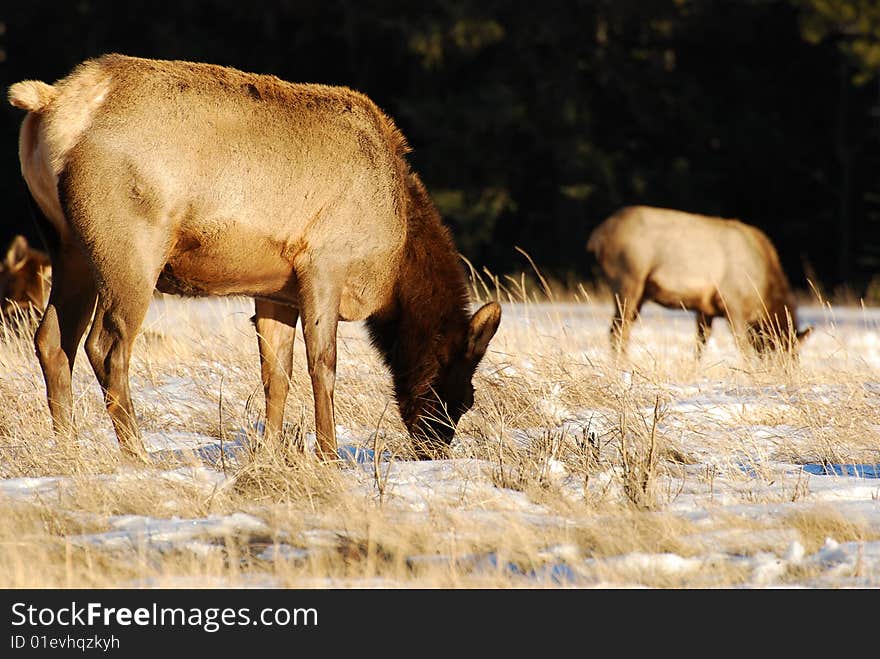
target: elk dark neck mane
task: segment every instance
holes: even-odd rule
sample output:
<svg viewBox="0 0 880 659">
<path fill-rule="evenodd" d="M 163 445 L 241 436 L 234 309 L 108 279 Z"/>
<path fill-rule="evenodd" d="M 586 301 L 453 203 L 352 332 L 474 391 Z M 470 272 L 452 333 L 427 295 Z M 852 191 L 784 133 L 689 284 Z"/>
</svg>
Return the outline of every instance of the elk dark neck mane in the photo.
<svg viewBox="0 0 880 659">
<path fill-rule="evenodd" d="M 443 225 L 439 214 L 422 183 L 414 173 L 407 176 L 407 235 L 401 268 L 397 281 L 394 301 L 389 311 L 368 319 L 367 326 L 373 343 L 382 355 L 392 374 L 395 394 L 403 421 L 410 428 L 421 407 L 419 399 L 427 395 L 442 366 L 456 350 L 463 349 L 469 324 L 468 295 L 466 282 L 456 247 L 447 228 Z"/>
<path fill-rule="evenodd" d="M 766 329 L 777 332 L 789 332 L 789 322 L 791 322 L 793 330 L 797 330 L 797 323 L 796 306 L 790 288 L 788 280 L 779 261 L 778 255 L 772 245 L 761 236 L 760 242 L 768 264 L 767 271 L 768 278 L 767 289 L 763 297 L 766 314 L 764 324 Z"/>
</svg>

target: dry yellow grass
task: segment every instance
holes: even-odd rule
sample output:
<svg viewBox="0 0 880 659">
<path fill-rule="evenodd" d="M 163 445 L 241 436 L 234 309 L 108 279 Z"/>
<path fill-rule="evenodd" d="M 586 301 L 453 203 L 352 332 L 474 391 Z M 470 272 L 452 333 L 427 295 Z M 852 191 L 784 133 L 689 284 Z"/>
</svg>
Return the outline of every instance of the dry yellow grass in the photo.
<svg viewBox="0 0 880 659">
<path fill-rule="evenodd" d="M 120 458 L 95 379 L 82 352 L 73 377 L 80 447 L 59 445 L 52 436 L 40 370 L 27 334 L 4 333 L 0 345 L 0 495 L 6 512 L 0 524 L 0 587 L 230 586 L 439 588 L 596 586 L 725 587 L 760 585 L 755 566 L 740 559 L 770 551 L 782 555 L 793 541 L 816 552 L 829 534 L 841 542 L 880 540 L 877 519 L 853 520 L 815 500 L 809 477 L 779 470 L 779 463 L 879 462 L 878 364 L 831 324 L 813 333 L 798 364 L 740 356 L 720 322 L 701 363 L 693 360 L 693 321 L 647 311 L 635 330 L 628 359 L 613 361 L 607 347 L 611 307 L 582 286 L 562 304 L 547 281 L 532 286 L 484 273 L 474 278 L 474 293 L 507 302 L 501 328 L 475 378 L 476 405 L 462 420 L 449 461 L 413 464 L 407 437 L 392 400 L 389 378 L 360 325 L 341 325 L 335 410 L 342 440 L 391 457 L 355 467 L 319 465 L 309 453 L 278 449 L 207 464 L 194 452 L 176 450 L 184 440 L 232 444 L 260 418 L 263 399 L 249 303 L 237 299 L 205 301 L 157 299 L 135 347 L 131 365 L 132 393 L 155 465 L 135 468 Z M 298 333 L 287 418 L 287 442 L 299 447 L 313 438 L 312 402 L 302 341 Z M 816 568 L 803 566 L 779 573 L 779 584 L 816 578 Z M 544 569 L 568 565 L 578 579 L 559 578 Z M 802 506 L 771 511 L 776 503 Z"/>
</svg>

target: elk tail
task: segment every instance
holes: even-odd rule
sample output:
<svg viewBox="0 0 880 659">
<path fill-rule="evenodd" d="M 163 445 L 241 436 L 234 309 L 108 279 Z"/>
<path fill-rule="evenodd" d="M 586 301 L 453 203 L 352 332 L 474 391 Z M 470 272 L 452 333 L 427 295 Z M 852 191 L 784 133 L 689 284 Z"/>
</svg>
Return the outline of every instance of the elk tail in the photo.
<svg viewBox="0 0 880 659">
<path fill-rule="evenodd" d="M 58 90 L 53 86 L 41 81 L 27 80 L 10 85 L 8 92 L 8 99 L 11 105 L 30 112 L 40 113 L 45 112 L 58 95 Z"/>
</svg>

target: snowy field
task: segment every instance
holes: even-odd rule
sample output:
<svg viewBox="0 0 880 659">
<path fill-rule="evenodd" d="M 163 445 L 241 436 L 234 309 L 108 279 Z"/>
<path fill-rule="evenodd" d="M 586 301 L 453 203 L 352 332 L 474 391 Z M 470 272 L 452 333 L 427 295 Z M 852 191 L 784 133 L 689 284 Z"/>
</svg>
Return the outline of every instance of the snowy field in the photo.
<svg viewBox="0 0 880 659">
<path fill-rule="evenodd" d="M 135 347 L 131 370 L 132 396 L 154 465 L 137 466 L 121 461 L 94 377 L 81 350 L 74 375 L 79 447 L 57 445 L 52 438 L 41 373 L 29 339 L 3 335 L 0 351 L 0 498 L 6 514 L 0 525 L 0 587 L 4 587 L 587 588 L 877 588 L 880 575 L 880 308 L 803 306 L 800 324 L 814 326 L 797 363 L 741 356 L 720 319 L 700 362 L 694 359 L 695 319 L 648 304 L 633 334 L 628 359 L 614 363 L 607 348 L 611 306 L 603 302 L 506 304 L 499 332 L 475 377 L 476 404 L 459 425 L 450 460 L 414 461 L 390 391 L 389 378 L 358 323 L 341 324 L 336 395 L 340 461 L 338 469 L 288 451 L 252 459 L 245 447 L 260 427 L 263 402 L 250 302 L 242 299 L 188 300 L 156 299 Z M 314 440 L 311 395 L 300 332 L 286 420 L 286 440 L 311 445 Z"/>
</svg>

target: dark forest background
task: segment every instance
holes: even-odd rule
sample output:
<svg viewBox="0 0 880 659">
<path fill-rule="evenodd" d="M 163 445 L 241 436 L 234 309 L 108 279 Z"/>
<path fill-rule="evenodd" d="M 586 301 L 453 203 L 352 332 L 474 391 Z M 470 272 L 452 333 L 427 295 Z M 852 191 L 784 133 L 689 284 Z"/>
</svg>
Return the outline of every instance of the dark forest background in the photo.
<svg viewBox="0 0 880 659">
<path fill-rule="evenodd" d="M 794 287 L 806 289 L 808 277 L 821 291 L 844 287 L 858 296 L 880 297 L 880 4 L 874 0 L 633 0 L 534 2 L 463 0 L 361 2 L 342 0 L 260 2 L 188 0 L 172 2 L 76 0 L 0 1 L 0 81 L 4 86 L 28 78 L 57 81 L 81 60 L 112 51 L 147 57 L 208 61 L 296 81 L 348 85 L 369 95 L 396 120 L 414 149 L 410 156 L 455 235 L 460 251 L 476 265 L 501 274 L 529 269 L 516 245 L 528 251 L 544 273 L 564 282 L 595 279 L 596 272 L 583 247 L 591 228 L 622 205 L 642 203 L 740 219 L 763 228 L 775 243 Z M 22 113 L 3 102 L 0 158 L 3 240 L 13 231 L 33 232 L 17 157 L 17 133 Z"/>
</svg>

